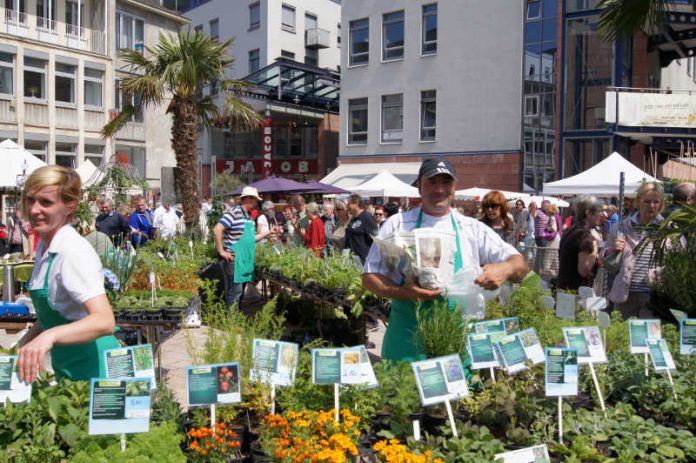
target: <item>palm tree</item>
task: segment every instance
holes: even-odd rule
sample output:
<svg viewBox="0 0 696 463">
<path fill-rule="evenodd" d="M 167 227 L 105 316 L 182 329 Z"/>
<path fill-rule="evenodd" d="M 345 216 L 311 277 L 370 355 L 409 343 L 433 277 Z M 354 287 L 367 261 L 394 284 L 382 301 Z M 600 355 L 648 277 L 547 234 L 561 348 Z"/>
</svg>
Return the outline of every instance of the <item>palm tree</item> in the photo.
<svg viewBox="0 0 696 463">
<path fill-rule="evenodd" d="M 599 32 L 602 38 L 611 43 L 619 37 L 630 37 L 635 32 L 644 30 L 651 31 L 659 30 L 667 13 L 676 7 L 675 0 L 602 0 L 598 6 L 602 11 L 599 22 Z M 692 1 L 695 9 L 696 9 L 696 0 Z"/>
<path fill-rule="evenodd" d="M 161 105 L 165 99 L 171 98 L 165 113 L 172 115 L 171 144 L 176 156 L 175 180 L 176 188 L 182 201 L 184 217 L 190 230 L 197 221 L 198 200 L 197 146 L 199 125 L 208 126 L 232 126 L 240 128 L 253 128 L 261 125 L 262 117 L 241 100 L 241 91 L 248 85 L 243 82 L 225 78 L 225 72 L 235 60 L 228 54 L 233 40 L 220 43 L 201 33 L 182 32 L 176 37 L 160 34 L 159 43 L 153 48 L 147 47 L 144 54 L 134 50 L 120 50 L 119 56 L 134 75 L 120 81 L 123 95 L 139 95 L 142 107 Z M 119 115 L 103 127 L 101 134 L 104 139 L 113 136 L 128 121 L 137 109 L 130 105 L 124 105 Z M 222 108 L 218 109 L 209 96 L 203 97 L 200 91 L 205 85 L 213 85 L 217 82 L 227 98 Z"/>
</svg>

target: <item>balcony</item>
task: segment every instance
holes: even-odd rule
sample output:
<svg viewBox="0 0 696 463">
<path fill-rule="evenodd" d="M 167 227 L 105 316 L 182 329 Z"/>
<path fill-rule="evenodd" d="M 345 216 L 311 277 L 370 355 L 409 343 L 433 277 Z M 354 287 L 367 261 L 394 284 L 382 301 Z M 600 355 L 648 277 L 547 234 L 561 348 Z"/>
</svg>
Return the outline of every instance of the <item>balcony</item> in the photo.
<svg viewBox="0 0 696 463">
<path fill-rule="evenodd" d="M 87 51 L 106 55 L 106 34 L 98 30 L 90 29 L 59 21 L 3 8 L 0 8 L 0 33 L 9 34 L 74 49 Z"/>
<path fill-rule="evenodd" d="M 305 47 L 312 49 L 320 49 L 329 48 L 331 44 L 330 39 L 330 33 L 328 30 L 317 28 L 313 29 L 309 29 L 305 31 Z"/>
<path fill-rule="evenodd" d="M 645 143 L 651 143 L 654 137 L 679 137 L 696 138 L 696 92 L 688 91 L 636 88 L 610 87 L 606 93 L 605 100 L 605 118 L 609 131 Z"/>
</svg>

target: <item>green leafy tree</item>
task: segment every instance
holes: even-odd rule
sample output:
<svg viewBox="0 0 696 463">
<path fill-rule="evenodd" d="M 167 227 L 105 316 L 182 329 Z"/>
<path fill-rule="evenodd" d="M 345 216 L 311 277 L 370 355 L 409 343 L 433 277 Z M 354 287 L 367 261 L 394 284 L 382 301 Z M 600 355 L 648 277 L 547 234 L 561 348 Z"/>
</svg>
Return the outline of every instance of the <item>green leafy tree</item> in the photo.
<svg viewBox="0 0 696 463">
<path fill-rule="evenodd" d="M 175 181 L 178 193 L 182 201 L 187 226 L 194 227 L 198 216 L 198 177 L 196 148 L 199 124 L 205 127 L 220 126 L 243 128 L 252 128 L 260 126 L 262 118 L 252 108 L 241 99 L 241 92 L 248 85 L 242 81 L 226 79 L 226 72 L 235 60 L 229 54 L 232 40 L 221 43 L 201 33 L 183 32 L 174 37 L 160 34 L 159 41 L 153 48 L 146 46 L 144 55 L 134 50 L 121 50 L 118 55 L 126 64 L 126 70 L 133 72 L 132 76 L 121 80 L 120 86 L 124 95 L 139 95 L 142 107 L 163 105 L 167 101 L 166 113 L 172 116 L 171 143 L 176 158 Z M 117 117 L 104 126 L 101 133 L 104 138 L 115 135 L 138 109 L 126 104 Z M 201 90 L 205 85 L 219 85 L 222 94 L 227 96 L 224 105 L 219 109 L 209 96 L 203 96 Z"/>
</svg>

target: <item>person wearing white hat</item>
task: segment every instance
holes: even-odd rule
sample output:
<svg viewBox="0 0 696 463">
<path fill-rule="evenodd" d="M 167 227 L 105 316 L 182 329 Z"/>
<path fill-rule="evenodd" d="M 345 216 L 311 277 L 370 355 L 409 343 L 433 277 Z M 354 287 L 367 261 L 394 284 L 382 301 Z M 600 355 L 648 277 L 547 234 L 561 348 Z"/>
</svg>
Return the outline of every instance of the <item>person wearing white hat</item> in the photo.
<svg viewBox="0 0 696 463">
<path fill-rule="evenodd" d="M 257 233 L 253 219 L 249 213 L 261 199 L 256 188 L 252 187 L 244 187 L 240 196 L 240 202 L 236 207 L 224 214 L 213 229 L 213 233 L 216 250 L 223 261 L 223 267 L 226 279 L 224 297 L 228 307 L 239 302 L 242 296 L 245 284 L 253 279 L 254 273 L 255 243 L 260 240 L 268 238 L 276 233 L 275 227 L 263 232 Z"/>
</svg>

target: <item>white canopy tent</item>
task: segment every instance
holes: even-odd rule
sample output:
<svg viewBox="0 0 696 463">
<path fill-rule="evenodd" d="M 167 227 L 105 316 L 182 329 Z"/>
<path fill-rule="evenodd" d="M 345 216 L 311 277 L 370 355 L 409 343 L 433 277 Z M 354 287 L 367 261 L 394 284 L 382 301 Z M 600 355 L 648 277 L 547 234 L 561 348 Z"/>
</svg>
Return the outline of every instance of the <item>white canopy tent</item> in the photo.
<svg viewBox="0 0 696 463">
<path fill-rule="evenodd" d="M 375 177 L 379 172 L 386 171 L 390 173 L 401 181 L 409 185 L 416 180 L 421 162 L 395 162 L 393 163 L 359 163 L 351 164 L 345 163 L 341 164 L 320 181 L 327 184 L 351 191 L 359 185 Z"/>
<path fill-rule="evenodd" d="M 371 179 L 356 186 L 349 189 L 353 192 L 363 196 L 376 197 L 420 197 L 418 189 L 408 184 L 403 182 L 387 171 L 382 171 Z"/>
<path fill-rule="evenodd" d="M 75 170 L 78 173 L 81 179 L 83 188 L 87 187 L 96 182 L 101 176 L 101 172 L 97 175 L 94 174 L 99 170 L 88 158 Z"/>
<path fill-rule="evenodd" d="M 47 164 L 9 139 L 6 139 L 0 143 L 0 165 L 2 165 L 2 169 L 0 169 L 0 188 L 14 188 L 19 187 L 18 183 L 18 179 L 23 176 L 28 177 L 32 172 L 38 168 Z"/>
<path fill-rule="evenodd" d="M 615 152 L 594 166 L 574 176 L 544 184 L 543 189 L 544 194 L 553 194 L 573 196 L 583 194 L 591 194 L 601 196 L 619 196 L 620 173 L 625 172 L 624 192 L 628 195 L 633 195 L 643 181 L 659 181 L 637 167 L 618 153 Z"/>
<path fill-rule="evenodd" d="M 551 196 L 541 196 L 524 193 L 500 190 L 507 200 L 511 201 L 519 199 L 523 200 L 527 206 L 533 201 L 539 205 L 543 200 L 547 200 L 558 207 L 568 207 L 569 203 L 561 199 Z M 476 199 L 481 200 L 489 192 L 494 190 L 478 187 L 474 187 L 462 190 L 457 190 L 455 193 L 455 199 Z"/>
</svg>

